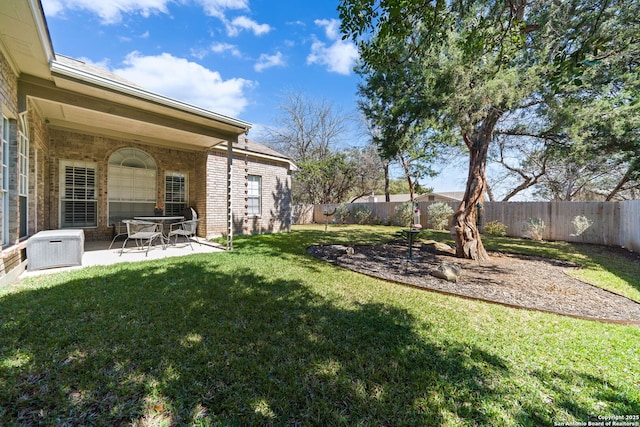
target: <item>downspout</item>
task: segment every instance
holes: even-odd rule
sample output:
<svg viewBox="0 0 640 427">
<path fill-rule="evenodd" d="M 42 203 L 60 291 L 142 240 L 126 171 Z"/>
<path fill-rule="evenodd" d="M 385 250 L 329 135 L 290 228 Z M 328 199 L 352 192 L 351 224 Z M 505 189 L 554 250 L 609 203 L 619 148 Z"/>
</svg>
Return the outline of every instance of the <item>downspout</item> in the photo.
<svg viewBox="0 0 640 427">
<path fill-rule="evenodd" d="M 232 176 L 233 154 L 232 141 L 228 141 L 227 146 L 227 250 L 229 251 L 233 249 L 233 222 L 232 199 Z"/>
</svg>

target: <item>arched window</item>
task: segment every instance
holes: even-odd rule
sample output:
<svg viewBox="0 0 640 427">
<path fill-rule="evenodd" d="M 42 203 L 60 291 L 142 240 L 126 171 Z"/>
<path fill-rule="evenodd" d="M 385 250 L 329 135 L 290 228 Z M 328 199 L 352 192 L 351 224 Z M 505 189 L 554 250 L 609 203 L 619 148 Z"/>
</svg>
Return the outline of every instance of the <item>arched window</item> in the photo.
<svg viewBox="0 0 640 427">
<path fill-rule="evenodd" d="M 113 224 L 123 219 L 130 218 L 137 216 L 153 215 L 157 194 L 157 166 L 153 158 L 147 153 L 141 150 L 133 148 L 123 148 L 113 153 L 109 159 L 108 166 L 108 180 L 109 224 Z"/>
</svg>

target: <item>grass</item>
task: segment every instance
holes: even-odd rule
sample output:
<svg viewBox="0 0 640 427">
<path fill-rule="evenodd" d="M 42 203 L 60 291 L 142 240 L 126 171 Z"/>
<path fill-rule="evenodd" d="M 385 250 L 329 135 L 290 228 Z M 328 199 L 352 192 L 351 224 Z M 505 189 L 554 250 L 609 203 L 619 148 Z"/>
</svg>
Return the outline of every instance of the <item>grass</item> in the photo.
<svg viewBox="0 0 640 427">
<path fill-rule="evenodd" d="M 564 422 L 587 422 L 590 416 L 640 414 L 640 329 L 632 327 L 592 322 L 435 294 L 392 284 L 335 267 L 306 255 L 305 248 L 311 244 L 383 242 L 394 238 L 399 229 L 385 227 L 332 226 L 326 234 L 321 226 L 307 226 L 289 233 L 235 238 L 232 252 L 92 268 L 31 278 L 0 290 L 0 425 L 185 426 L 241 425 L 548 426 Z M 621 260 L 604 263 L 591 248 L 503 239 L 487 240 L 489 249 L 506 250 L 509 245 L 518 245 L 533 253 L 586 260 L 592 279 L 605 288 L 612 277 L 622 293 L 637 294 L 639 276 Z M 429 237 L 447 240 L 449 236 L 428 231 Z"/>
</svg>

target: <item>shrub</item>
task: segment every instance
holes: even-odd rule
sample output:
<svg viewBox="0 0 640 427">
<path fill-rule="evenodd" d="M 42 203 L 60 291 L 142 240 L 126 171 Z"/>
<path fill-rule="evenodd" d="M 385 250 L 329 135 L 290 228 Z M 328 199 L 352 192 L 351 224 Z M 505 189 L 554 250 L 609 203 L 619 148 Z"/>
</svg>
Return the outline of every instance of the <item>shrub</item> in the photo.
<svg viewBox="0 0 640 427">
<path fill-rule="evenodd" d="M 334 221 L 341 224 L 345 224 L 348 222 L 351 215 L 350 211 L 347 205 L 343 203 L 336 207 L 336 209 L 334 215 Z"/>
<path fill-rule="evenodd" d="M 427 209 L 427 215 L 431 228 L 438 230 L 444 230 L 448 229 L 450 218 L 454 212 L 452 208 L 448 205 L 442 202 L 438 202 L 430 205 Z"/>
<path fill-rule="evenodd" d="M 534 240 L 542 240 L 542 237 L 547 225 L 544 222 L 541 218 L 530 218 L 523 224 L 523 232 L 525 236 L 530 238 Z"/>
<path fill-rule="evenodd" d="M 410 227 L 413 221 L 413 202 L 405 202 L 395 207 L 395 212 L 396 222 L 401 226 Z"/>
<path fill-rule="evenodd" d="M 491 236 L 496 236 L 501 237 L 506 236 L 507 229 L 506 225 L 498 221 L 492 221 L 485 224 L 484 229 L 485 233 Z"/>
<path fill-rule="evenodd" d="M 388 219 L 386 223 L 383 220 L 383 219 L 377 216 L 372 216 L 370 223 L 373 225 L 390 225 Z"/>
<path fill-rule="evenodd" d="M 357 224 L 366 224 L 369 220 L 372 215 L 372 212 L 369 208 L 359 206 L 355 208 L 354 213 L 354 220 L 355 220 Z"/>
</svg>

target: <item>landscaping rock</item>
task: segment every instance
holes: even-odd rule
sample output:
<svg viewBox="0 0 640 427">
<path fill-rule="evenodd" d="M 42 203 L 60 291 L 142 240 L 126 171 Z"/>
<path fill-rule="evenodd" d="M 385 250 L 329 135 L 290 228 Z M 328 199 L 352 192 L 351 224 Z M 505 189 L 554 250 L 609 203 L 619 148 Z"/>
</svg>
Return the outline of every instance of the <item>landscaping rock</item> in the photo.
<svg viewBox="0 0 640 427">
<path fill-rule="evenodd" d="M 434 276 L 451 282 L 457 282 L 462 270 L 460 265 L 456 263 L 451 263 L 444 261 L 430 273 Z"/>
<path fill-rule="evenodd" d="M 333 246 L 333 248 L 341 255 L 346 255 L 350 256 L 354 254 L 354 248 L 350 246 L 338 245 Z"/>
<path fill-rule="evenodd" d="M 422 241 L 422 250 L 428 251 L 434 253 L 441 252 L 451 254 L 455 254 L 455 249 L 444 243 L 438 242 L 434 240 Z"/>
</svg>

